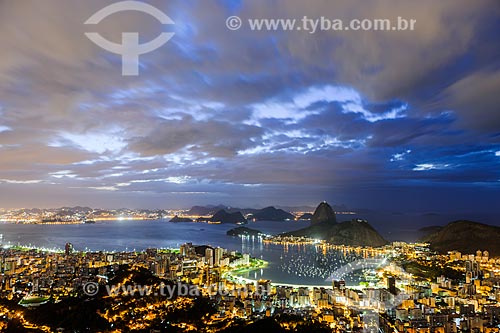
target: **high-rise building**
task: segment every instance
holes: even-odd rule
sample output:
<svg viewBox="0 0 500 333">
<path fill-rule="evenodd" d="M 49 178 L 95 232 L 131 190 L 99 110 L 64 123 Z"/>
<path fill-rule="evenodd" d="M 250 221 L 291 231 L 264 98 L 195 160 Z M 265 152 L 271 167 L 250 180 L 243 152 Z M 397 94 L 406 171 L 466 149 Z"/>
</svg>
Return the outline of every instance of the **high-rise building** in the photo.
<svg viewBox="0 0 500 333">
<path fill-rule="evenodd" d="M 182 256 L 186 256 L 187 253 L 186 244 L 182 244 L 180 247 L 180 255 Z"/>
<path fill-rule="evenodd" d="M 190 242 L 188 243 L 182 244 L 180 247 L 180 254 L 183 256 L 188 256 L 194 253 L 194 249 L 192 243 Z"/>
<path fill-rule="evenodd" d="M 151 270 L 155 275 L 160 277 L 164 277 L 169 267 L 166 259 L 161 258 L 151 264 Z"/>
<path fill-rule="evenodd" d="M 222 248 L 218 247 L 215 250 L 215 256 L 214 265 L 216 266 L 220 266 L 220 262 L 223 256 L 224 250 Z"/>
<path fill-rule="evenodd" d="M 257 294 L 258 292 L 261 296 L 264 295 L 269 295 L 271 291 L 271 281 L 269 280 L 261 279 L 257 281 Z"/>
<path fill-rule="evenodd" d="M 338 280 L 333 280 L 332 283 L 333 289 L 337 291 L 344 292 L 346 288 L 346 284 L 344 280 L 336 281 Z"/>
<path fill-rule="evenodd" d="M 211 248 L 206 248 L 205 253 L 205 260 L 208 266 L 212 267 L 214 266 L 214 250 Z"/>
<path fill-rule="evenodd" d="M 388 276 L 387 281 L 387 288 L 391 294 L 395 295 L 396 294 L 397 294 L 396 284 L 396 280 L 395 277 L 391 276 Z"/>
<path fill-rule="evenodd" d="M 72 243 L 69 243 L 69 242 L 65 244 L 65 253 L 66 255 L 70 255 L 73 251 L 73 247 Z"/>
<path fill-rule="evenodd" d="M 2 273 L 5 273 L 6 275 L 15 274 L 16 268 L 16 261 L 12 260 L 6 260 L 3 266 Z"/>
</svg>

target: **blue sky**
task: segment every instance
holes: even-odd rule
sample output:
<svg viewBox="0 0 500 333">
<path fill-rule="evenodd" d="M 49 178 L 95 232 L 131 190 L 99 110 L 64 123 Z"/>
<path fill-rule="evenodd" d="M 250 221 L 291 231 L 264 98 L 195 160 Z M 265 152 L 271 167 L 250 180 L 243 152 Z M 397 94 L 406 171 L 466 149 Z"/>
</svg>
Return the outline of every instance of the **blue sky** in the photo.
<svg viewBox="0 0 500 333">
<path fill-rule="evenodd" d="M 497 1 L 343 1 L 145 1 L 164 11 L 176 24 L 163 27 L 148 15 L 132 12 L 114 14 L 92 29 L 118 43 L 123 31 L 139 31 L 143 42 L 153 39 L 162 31 L 175 32 L 174 37 L 159 49 L 142 57 L 139 77 L 121 77 L 121 57 L 99 48 L 83 35 L 90 28 L 82 22 L 111 1 L 45 0 L 0 3 L 0 207 L 53 207 L 65 205 L 160 208 L 223 203 L 237 206 L 314 205 L 322 200 L 350 206 L 387 210 L 463 212 L 479 211 L 495 212 L 500 198 L 500 44 L 497 34 L 500 27 L 500 7 Z M 227 29 L 224 22 L 229 15 L 238 15 L 244 20 L 255 18 L 314 18 L 349 19 L 406 17 L 417 20 L 415 31 L 323 31 L 312 34 L 301 31 L 252 31 L 246 26 L 234 32 Z"/>
</svg>

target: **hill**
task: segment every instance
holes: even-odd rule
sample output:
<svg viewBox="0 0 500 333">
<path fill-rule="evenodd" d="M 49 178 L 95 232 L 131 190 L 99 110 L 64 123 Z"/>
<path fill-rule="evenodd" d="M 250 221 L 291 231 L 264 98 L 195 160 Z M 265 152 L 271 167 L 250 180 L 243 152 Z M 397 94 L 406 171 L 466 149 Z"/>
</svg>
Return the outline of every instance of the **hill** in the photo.
<svg viewBox="0 0 500 333">
<path fill-rule="evenodd" d="M 442 226 L 427 226 L 429 227 L 424 227 L 420 229 L 419 228 L 419 232 L 426 234 L 426 236 L 431 234 L 436 233 L 440 231 L 445 227 Z"/>
<path fill-rule="evenodd" d="M 272 207 L 267 207 L 256 211 L 252 213 L 253 218 L 257 220 L 276 221 L 294 220 L 296 217 L 292 214 L 281 209 L 275 209 L 277 208 L 270 206 Z"/>
<path fill-rule="evenodd" d="M 299 217 L 298 220 L 311 220 L 313 216 L 313 214 L 309 213 L 305 213 Z"/>
<path fill-rule="evenodd" d="M 354 219 L 354 220 L 344 222 L 335 224 L 334 225 L 326 223 L 314 225 L 295 231 L 284 234 L 290 236 L 302 236 L 317 239 L 321 239 L 337 245 L 360 246 L 380 247 L 389 243 L 369 224 L 363 220 Z"/>
<path fill-rule="evenodd" d="M 224 210 L 220 210 L 214 214 L 209 220 L 211 222 L 217 222 L 231 224 L 245 224 L 248 222 L 247 221 L 241 213 L 242 212 L 229 213 Z"/>
<path fill-rule="evenodd" d="M 355 246 L 366 246 L 377 247 L 385 245 L 388 243 L 373 227 L 364 220 L 356 219 L 347 222 L 337 223 L 335 213 L 330 205 L 326 202 L 322 202 L 317 207 L 311 219 L 311 226 L 284 234 L 286 236 L 300 236 L 325 240 L 333 244 Z"/>
<path fill-rule="evenodd" d="M 189 218 L 181 217 L 180 217 L 177 215 L 176 215 L 168 222 L 175 222 L 173 223 L 182 222 L 193 222 L 193 220 Z"/>
<path fill-rule="evenodd" d="M 479 250 L 486 250 L 493 256 L 500 256 L 500 227 L 493 226 L 476 222 L 463 220 L 450 223 L 441 229 L 433 233 L 422 238 L 421 241 L 430 243 L 430 248 L 436 251 L 443 253 L 454 250 L 467 254 L 472 254 Z"/>
<path fill-rule="evenodd" d="M 320 203 L 316 209 L 311 219 L 311 225 L 314 225 L 322 223 L 336 224 L 337 222 L 335 213 L 332 207 L 325 201 L 321 203 Z"/>
<path fill-rule="evenodd" d="M 207 216 L 215 214 L 218 211 L 222 209 L 226 209 L 228 208 L 222 205 L 217 205 L 219 206 L 193 206 L 190 210 L 186 212 L 186 215 L 193 216 Z"/>
<path fill-rule="evenodd" d="M 261 231 L 245 227 L 237 227 L 226 232 L 227 235 L 230 236 L 241 236 L 239 235 L 248 236 L 258 236 L 262 234 L 262 232 Z"/>
<path fill-rule="evenodd" d="M 429 227 L 424 227 L 418 230 L 418 239 L 421 239 L 430 235 L 436 233 L 440 231 L 445 227 L 442 226 L 427 226 Z"/>
<path fill-rule="evenodd" d="M 256 220 L 277 221 L 294 220 L 296 216 L 282 209 L 278 209 L 272 206 L 260 209 L 229 207 L 222 205 L 217 206 L 193 206 L 190 210 L 186 212 L 186 215 L 195 216 L 209 216 L 214 215 L 219 212 L 223 210 L 228 213 L 240 213 L 243 215 L 251 214 L 252 216 L 249 218 L 255 218 Z M 207 220 L 202 218 L 201 220 Z"/>
</svg>

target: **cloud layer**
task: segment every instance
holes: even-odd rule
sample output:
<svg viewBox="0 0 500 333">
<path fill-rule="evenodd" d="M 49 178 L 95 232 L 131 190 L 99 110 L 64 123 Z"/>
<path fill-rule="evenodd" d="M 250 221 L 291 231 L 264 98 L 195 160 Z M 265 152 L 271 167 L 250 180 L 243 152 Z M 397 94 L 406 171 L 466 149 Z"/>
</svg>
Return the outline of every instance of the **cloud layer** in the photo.
<svg viewBox="0 0 500 333">
<path fill-rule="evenodd" d="M 463 202 L 470 202 L 471 209 L 488 210 L 491 198 L 500 198 L 500 80 L 500 43 L 496 34 L 500 26 L 500 8 L 496 0 L 397 1 L 285 1 L 203 1 L 146 1 L 168 14 L 176 24 L 164 28 L 148 15 L 130 12 L 114 14 L 92 29 L 119 43 L 122 31 L 140 31 L 142 41 L 149 41 L 165 29 L 176 34 L 164 47 L 141 57 L 140 77 L 121 77 L 121 57 L 102 50 L 83 35 L 90 28 L 82 22 L 111 1 L 34 1 L 0 2 L 0 159 L 0 206 L 9 207 L 84 204 L 112 207 L 186 207 L 195 203 L 220 203 L 249 206 L 311 204 L 324 199 L 359 207 L 443 210 L 463 209 Z M 246 26 L 236 32 L 227 29 L 224 22 L 229 15 L 239 15 L 244 21 L 253 18 L 313 18 L 350 19 L 407 17 L 417 20 L 415 31 L 318 32 L 252 31 Z"/>
</svg>

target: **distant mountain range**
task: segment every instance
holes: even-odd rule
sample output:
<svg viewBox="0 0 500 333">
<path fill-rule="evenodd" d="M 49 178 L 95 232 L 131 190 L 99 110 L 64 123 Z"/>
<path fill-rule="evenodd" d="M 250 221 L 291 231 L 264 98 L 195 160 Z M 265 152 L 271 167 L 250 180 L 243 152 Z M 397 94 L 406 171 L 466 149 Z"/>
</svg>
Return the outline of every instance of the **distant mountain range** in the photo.
<svg viewBox="0 0 500 333">
<path fill-rule="evenodd" d="M 221 210 L 225 210 L 231 213 L 232 209 L 233 208 L 222 205 L 215 206 L 211 205 L 207 205 L 209 206 L 194 206 L 184 214 L 194 216 L 210 216 Z"/>
<path fill-rule="evenodd" d="M 175 222 L 173 223 L 184 222 L 195 222 L 192 219 L 184 217 L 180 217 L 177 215 L 176 215 L 168 222 Z"/>
<path fill-rule="evenodd" d="M 299 220 L 311 220 L 313 216 L 313 214 L 311 213 L 305 213 L 298 217 Z"/>
<path fill-rule="evenodd" d="M 311 219 L 311 226 L 295 231 L 283 234 L 285 236 L 300 236 L 325 240 L 333 244 L 342 245 L 380 247 L 388 243 L 373 227 L 364 220 L 356 219 L 340 223 L 337 223 L 335 213 L 332 207 L 327 202 L 322 202 L 316 209 Z"/>
<path fill-rule="evenodd" d="M 193 206 L 184 214 L 194 216 L 210 216 L 214 214 L 218 211 L 222 209 L 226 210 L 228 212 L 236 212 L 238 211 L 245 215 L 254 213 L 270 207 L 267 207 L 262 209 L 250 208 L 244 208 L 232 207 L 227 205 L 219 204 L 220 205 Z M 272 207 L 285 212 L 313 212 L 315 209 L 315 207 L 307 206 L 281 206 L 277 205 Z M 351 211 L 353 210 L 344 205 L 335 205 L 331 207 L 336 211 Z"/>
<path fill-rule="evenodd" d="M 236 214 L 247 215 L 249 219 L 271 221 L 277 221 L 294 220 L 295 216 L 288 212 L 271 206 L 261 209 L 243 209 L 231 207 L 226 207 L 222 205 L 216 206 L 194 206 L 185 214 L 192 216 L 208 216 L 212 215 L 212 218 L 206 219 L 200 219 L 203 220 L 212 221 L 217 213 L 218 215 L 216 219 L 223 217 L 223 220 L 231 219 L 231 217 L 221 215 L 223 211 L 227 214 Z"/>
<path fill-rule="evenodd" d="M 493 256 L 500 256 L 500 227 L 480 223 L 471 221 L 460 220 L 450 223 L 443 227 L 429 227 L 421 229 L 421 232 L 427 232 L 427 235 L 422 238 L 421 241 L 430 243 L 430 248 L 436 251 L 443 253 L 454 250 L 467 254 L 472 254 L 479 250 L 486 250 Z"/>
<path fill-rule="evenodd" d="M 281 209 L 277 209 L 277 208 L 270 206 L 272 207 L 268 207 L 258 210 L 256 210 L 248 217 L 256 220 L 277 221 L 294 220 L 295 216 L 292 214 Z"/>
<path fill-rule="evenodd" d="M 214 214 L 208 221 L 211 222 L 217 222 L 227 224 L 245 224 L 248 222 L 247 221 L 243 215 L 239 212 L 230 213 L 225 211 L 226 210 L 220 210 Z"/>
</svg>

